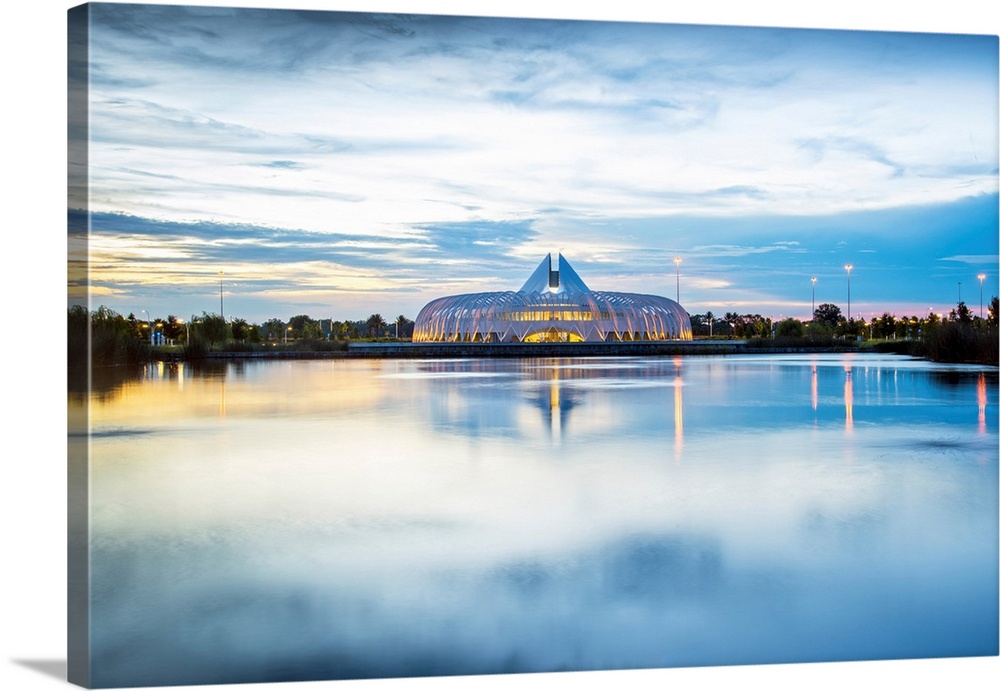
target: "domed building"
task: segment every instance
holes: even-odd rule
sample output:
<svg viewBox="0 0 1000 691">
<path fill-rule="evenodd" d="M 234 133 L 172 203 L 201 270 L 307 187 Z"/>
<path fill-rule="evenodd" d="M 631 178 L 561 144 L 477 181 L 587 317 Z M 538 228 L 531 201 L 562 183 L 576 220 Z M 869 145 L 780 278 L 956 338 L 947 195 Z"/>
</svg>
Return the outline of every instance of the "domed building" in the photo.
<svg viewBox="0 0 1000 691">
<path fill-rule="evenodd" d="M 518 291 L 485 292 L 443 297 L 431 301 L 420 311 L 415 321 L 413 342 L 514 342 L 651 341 L 691 340 L 692 334 L 689 316 L 679 303 L 661 296 L 616 292 L 592 291 L 559 253 L 554 268 L 552 254 L 548 254 Z"/>
</svg>

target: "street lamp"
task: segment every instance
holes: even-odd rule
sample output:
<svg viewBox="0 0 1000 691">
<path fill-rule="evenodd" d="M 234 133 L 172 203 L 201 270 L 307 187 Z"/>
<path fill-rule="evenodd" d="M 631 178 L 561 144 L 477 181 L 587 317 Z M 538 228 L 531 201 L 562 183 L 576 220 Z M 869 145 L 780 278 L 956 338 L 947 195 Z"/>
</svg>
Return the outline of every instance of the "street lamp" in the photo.
<svg viewBox="0 0 1000 691">
<path fill-rule="evenodd" d="M 983 319 L 983 282 L 986 277 L 984 273 L 980 273 L 977 277 L 980 283 L 980 318 Z"/>
<path fill-rule="evenodd" d="M 815 291 L 816 277 L 811 277 L 812 289 L 812 310 L 810 318 L 811 320 L 814 316 L 815 312 Z"/>
<path fill-rule="evenodd" d="M 958 284 L 958 302 L 960 305 L 962 301 L 961 298 L 961 281 L 959 281 Z"/>
<path fill-rule="evenodd" d="M 674 260 L 676 271 L 676 301 L 679 305 L 679 265 L 681 262 L 681 258 L 675 256 L 673 262 Z"/>
<path fill-rule="evenodd" d="M 220 292 L 220 315 L 224 322 L 224 309 L 223 286 L 223 282 L 224 272 L 219 270 Z"/>
<path fill-rule="evenodd" d="M 145 310 L 141 310 L 141 312 L 145 313 L 147 317 L 147 325 L 149 329 L 150 345 L 151 347 L 153 344 L 153 331 L 151 319 L 148 312 Z"/>
<path fill-rule="evenodd" d="M 847 272 L 848 301 L 848 321 L 852 320 L 851 319 L 851 301 L 850 278 L 850 273 L 853 267 L 851 264 L 846 264 L 845 268 Z"/>
</svg>

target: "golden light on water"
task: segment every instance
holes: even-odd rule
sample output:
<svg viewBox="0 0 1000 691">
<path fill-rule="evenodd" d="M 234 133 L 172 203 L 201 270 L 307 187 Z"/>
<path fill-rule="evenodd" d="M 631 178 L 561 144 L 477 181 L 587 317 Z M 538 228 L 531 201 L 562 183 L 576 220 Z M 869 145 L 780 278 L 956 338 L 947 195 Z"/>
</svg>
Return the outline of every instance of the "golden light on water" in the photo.
<svg viewBox="0 0 1000 691">
<path fill-rule="evenodd" d="M 559 369 L 553 369 L 552 379 L 550 379 L 549 402 L 549 410 L 552 438 L 553 442 L 558 446 L 561 442 L 562 431 L 561 426 L 560 393 L 559 380 Z"/>
<path fill-rule="evenodd" d="M 127 424 L 142 426 L 165 419 L 205 421 L 213 419 L 278 418 L 299 415 L 315 415 L 317 411 L 340 414 L 376 404 L 385 394 L 385 381 L 372 376 L 366 369 L 351 369 L 329 362 L 318 371 L 300 367 L 270 368 L 263 381 L 253 377 L 231 376 L 225 368 L 215 376 L 207 377 L 182 363 L 176 365 L 152 364 L 142 380 L 124 383 L 113 398 L 103 401 L 95 401 L 91 408 L 91 426 L 96 429 Z M 333 380 L 334 385 L 316 386 L 317 376 Z M 254 365 L 248 365 L 245 370 L 253 373 Z"/>
<path fill-rule="evenodd" d="M 979 434 L 987 434 L 986 424 L 987 389 L 986 382 L 985 373 L 980 373 L 977 383 L 978 422 L 978 430 Z"/>
<path fill-rule="evenodd" d="M 853 431 L 853 384 L 851 366 L 845 367 L 844 399 L 845 411 L 845 427 L 848 432 Z"/>
</svg>

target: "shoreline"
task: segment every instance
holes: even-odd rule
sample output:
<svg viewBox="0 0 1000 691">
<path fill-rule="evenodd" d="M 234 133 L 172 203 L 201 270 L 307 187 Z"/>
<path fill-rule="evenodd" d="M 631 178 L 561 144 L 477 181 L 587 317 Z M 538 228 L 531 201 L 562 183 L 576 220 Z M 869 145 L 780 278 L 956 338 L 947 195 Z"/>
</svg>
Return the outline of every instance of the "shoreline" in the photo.
<svg viewBox="0 0 1000 691">
<path fill-rule="evenodd" d="M 598 342 L 525 344 L 521 343 L 352 343 L 344 350 L 293 351 L 289 350 L 231 351 L 210 352 L 198 359 L 209 360 L 264 359 L 346 359 L 385 358 L 410 359 L 599 357 L 714 355 L 860 352 L 859 346 L 794 347 L 748 348 L 745 340 L 728 341 Z M 158 353 L 152 359 L 162 361 L 186 361 L 182 353 Z"/>
</svg>

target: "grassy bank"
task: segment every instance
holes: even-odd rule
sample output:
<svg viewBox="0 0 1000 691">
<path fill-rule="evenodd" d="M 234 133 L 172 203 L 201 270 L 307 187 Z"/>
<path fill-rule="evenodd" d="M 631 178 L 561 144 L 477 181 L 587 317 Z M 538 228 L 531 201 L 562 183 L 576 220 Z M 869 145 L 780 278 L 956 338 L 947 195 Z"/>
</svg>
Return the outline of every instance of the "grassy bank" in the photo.
<svg viewBox="0 0 1000 691">
<path fill-rule="evenodd" d="M 857 349 L 863 352 L 892 353 L 946 363 L 965 363 L 997 366 L 1000 347 L 997 328 L 978 328 L 954 322 L 946 322 L 914 339 L 903 339 L 852 341 L 830 337 L 817 339 L 788 337 L 756 338 L 748 340 L 746 347 L 748 352 L 785 348 L 805 351 L 814 350 L 828 350 Z"/>
<path fill-rule="evenodd" d="M 207 358 L 211 353 L 252 354 L 311 352 L 346 352 L 349 344 L 344 341 L 333 341 L 321 339 L 300 339 L 289 343 L 277 342 L 253 343 L 233 341 L 217 344 L 213 344 L 204 339 L 192 338 L 192 342 L 185 346 L 170 348 L 166 347 L 155 350 L 154 355 L 171 359 L 197 360 Z"/>
<path fill-rule="evenodd" d="M 883 353 L 891 353 L 926 359 L 937 362 L 950 363 L 967 363 L 997 366 L 1000 347 L 998 340 L 998 330 L 994 327 L 983 329 L 957 323 L 947 322 L 916 339 L 907 339 L 879 341 L 866 343 L 864 348 Z"/>
</svg>

